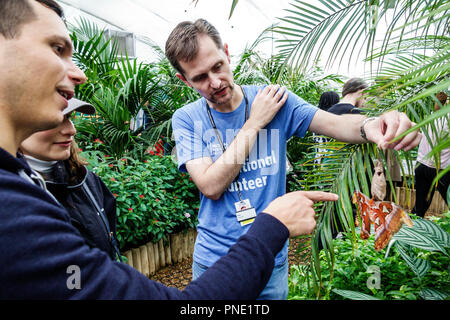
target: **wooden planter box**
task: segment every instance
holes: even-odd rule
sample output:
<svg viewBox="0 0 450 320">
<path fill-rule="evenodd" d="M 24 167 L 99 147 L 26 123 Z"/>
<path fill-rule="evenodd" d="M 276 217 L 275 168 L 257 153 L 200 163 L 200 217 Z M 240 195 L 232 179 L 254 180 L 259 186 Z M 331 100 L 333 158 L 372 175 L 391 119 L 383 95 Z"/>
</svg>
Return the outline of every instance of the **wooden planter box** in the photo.
<svg viewBox="0 0 450 320">
<path fill-rule="evenodd" d="M 128 260 L 127 264 L 136 269 L 143 274 L 148 277 L 155 274 L 158 270 L 166 266 L 180 262 L 193 256 L 194 245 L 197 233 L 195 229 L 190 229 L 185 233 L 181 232 L 176 234 L 172 234 L 168 235 L 168 241 L 165 245 L 162 239 L 157 243 L 150 242 L 137 248 L 134 248 L 121 254 L 126 256 Z"/>
</svg>

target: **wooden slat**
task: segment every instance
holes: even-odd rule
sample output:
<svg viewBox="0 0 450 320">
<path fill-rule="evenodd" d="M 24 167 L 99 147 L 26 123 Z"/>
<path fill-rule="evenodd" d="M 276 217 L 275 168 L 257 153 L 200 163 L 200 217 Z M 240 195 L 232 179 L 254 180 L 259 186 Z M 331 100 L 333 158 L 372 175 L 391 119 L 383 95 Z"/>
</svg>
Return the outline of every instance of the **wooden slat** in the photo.
<svg viewBox="0 0 450 320">
<path fill-rule="evenodd" d="M 158 245 L 157 243 L 153 243 L 154 253 L 155 267 L 155 269 L 157 272 L 160 268 L 160 258 Z"/>
<path fill-rule="evenodd" d="M 158 243 L 159 258 L 160 266 L 161 268 L 166 266 L 165 251 L 165 250 L 162 238 Z"/>
<path fill-rule="evenodd" d="M 133 267 L 133 261 L 132 254 L 131 250 L 126 251 L 123 255 L 127 258 L 128 262 L 126 263 L 130 266 Z"/>
<path fill-rule="evenodd" d="M 147 246 L 143 245 L 139 247 L 140 252 L 141 264 L 141 273 L 142 273 L 147 277 L 149 277 L 150 273 L 149 272 L 149 268 L 148 253 Z"/>
<path fill-rule="evenodd" d="M 141 263 L 140 252 L 139 248 L 134 248 L 132 249 L 133 263 L 133 267 L 139 271 L 141 272 Z"/>
<path fill-rule="evenodd" d="M 153 243 L 150 242 L 146 244 L 148 254 L 149 268 L 149 274 L 152 275 L 156 273 L 155 262 L 154 256 L 155 256 L 154 250 Z"/>
<path fill-rule="evenodd" d="M 169 235 L 167 243 L 166 242 L 164 246 L 165 250 L 165 253 L 166 265 L 168 265 L 172 264 L 171 250 L 171 246 L 170 237 Z"/>
</svg>

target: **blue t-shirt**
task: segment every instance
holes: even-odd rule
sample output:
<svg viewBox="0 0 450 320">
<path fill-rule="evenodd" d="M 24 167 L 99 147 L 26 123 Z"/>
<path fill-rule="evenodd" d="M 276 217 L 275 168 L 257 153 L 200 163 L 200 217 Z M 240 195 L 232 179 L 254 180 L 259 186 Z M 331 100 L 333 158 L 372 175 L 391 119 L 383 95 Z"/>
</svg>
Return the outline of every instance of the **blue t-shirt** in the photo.
<svg viewBox="0 0 450 320">
<path fill-rule="evenodd" d="M 238 187 L 241 191 L 242 199 L 249 199 L 252 206 L 260 213 L 277 197 L 286 194 L 286 148 L 287 140 L 294 135 L 301 137 L 304 136 L 317 109 L 289 91 L 288 98 L 286 102 L 268 125 L 259 132 L 257 139 L 248 157 L 241 168 L 238 180 L 232 183 L 218 200 L 211 200 L 200 193 L 200 204 L 197 229 L 198 233 L 194 249 L 194 260 L 199 263 L 208 267 L 215 263 L 220 257 L 224 256 L 241 235 L 247 232 L 251 225 L 241 226 L 236 217 L 235 203 L 239 201 Z M 216 136 L 207 112 L 206 100 L 202 98 L 177 110 L 172 117 L 172 125 L 176 143 L 178 167 L 182 171 L 186 171 L 185 163 L 190 160 L 209 156 L 214 162 L 223 154 L 222 147 Z M 224 145 L 228 147 L 244 124 L 246 103 L 244 98 L 240 105 L 233 112 L 223 113 L 210 108 L 212 116 Z M 248 109 L 250 115 L 251 105 L 258 91 L 266 86 L 242 86 L 248 101 Z M 275 265 L 279 265 L 285 262 L 288 251 L 288 240 L 275 258 Z"/>
</svg>

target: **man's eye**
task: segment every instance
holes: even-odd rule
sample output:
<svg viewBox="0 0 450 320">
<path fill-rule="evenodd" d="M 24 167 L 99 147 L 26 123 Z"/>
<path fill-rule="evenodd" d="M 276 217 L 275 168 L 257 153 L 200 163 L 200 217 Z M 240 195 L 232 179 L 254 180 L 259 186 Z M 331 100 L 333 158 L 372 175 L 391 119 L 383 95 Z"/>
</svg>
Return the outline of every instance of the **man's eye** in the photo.
<svg viewBox="0 0 450 320">
<path fill-rule="evenodd" d="M 199 82 L 203 81 L 208 77 L 205 75 L 201 75 L 196 77 L 192 80 L 195 82 Z"/>
<path fill-rule="evenodd" d="M 64 50 L 64 46 L 56 44 L 54 45 L 53 46 L 53 47 L 56 53 L 61 54 L 62 54 Z"/>
</svg>

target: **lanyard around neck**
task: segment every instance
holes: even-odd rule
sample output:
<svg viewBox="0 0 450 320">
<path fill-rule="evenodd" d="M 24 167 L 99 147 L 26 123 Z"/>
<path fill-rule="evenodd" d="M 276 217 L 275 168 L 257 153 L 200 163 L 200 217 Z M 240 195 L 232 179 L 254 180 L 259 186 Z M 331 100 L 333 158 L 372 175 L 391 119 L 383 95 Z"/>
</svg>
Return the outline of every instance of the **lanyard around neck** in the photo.
<svg viewBox="0 0 450 320">
<path fill-rule="evenodd" d="M 215 132 L 215 134 L 222 148 L 222 149 L 224 153 L 226 149 L 222 140 L 220 137 L 218 130 L 213 117 L 209 106 L 207 102 L 206 103 L 206 108 L 210 121 L 211 124 Z M 245 92 L 242 87 L 240 87 L 243 93 L 244 99 L 246 104 L 245 109 L 245 117 L 244 124 L 248 119 L 248 100 L 246 95 Z"/>
<path fill-rule="evenodd" d="M 215 134 L 222 148 L 223 152 L 224 154 L 226 150 L 226 148 L 221 138 L 216 125 L 209 106 L 207 102 L 206 103 L 206 108 L 210 121 L 211 124 L 215 132 Z M 246 106 L 245 107 L 245 119 L 244 124 L 248 119 L 248 100 L 246 95 L 245 92 L 241 86 L 240 85 L 241 90 L 242 90 Z M 238 183 L 237 186 L 238 194 L 240 201 L 242 201 L 241 192 L 239 185 Z M 238 180 L 239 176 L 239 173 L 234 180 L 234 182 Z"/>
</svg>

